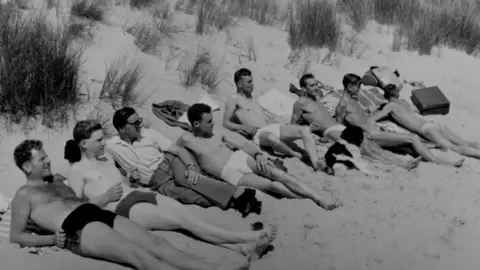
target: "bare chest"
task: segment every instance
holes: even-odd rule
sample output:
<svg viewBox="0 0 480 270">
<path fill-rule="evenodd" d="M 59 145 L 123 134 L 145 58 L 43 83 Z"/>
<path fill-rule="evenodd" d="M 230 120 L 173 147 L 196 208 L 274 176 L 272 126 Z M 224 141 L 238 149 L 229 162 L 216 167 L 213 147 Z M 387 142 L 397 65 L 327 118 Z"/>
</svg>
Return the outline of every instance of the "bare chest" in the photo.
<svg viewBox="0 0 480 270">
<path fill-rule="evenodd" d="M 71 188 L 64 184 L 50 183 L 42 187 L 35 187 L 32 193 L 31 200 L 34 205 L 43 204 L 47 204 L 52 203 L 58 201 L 64 201 L 67 203 L 77 203 L 83 201 L 77 197 Z"/>
</svg>

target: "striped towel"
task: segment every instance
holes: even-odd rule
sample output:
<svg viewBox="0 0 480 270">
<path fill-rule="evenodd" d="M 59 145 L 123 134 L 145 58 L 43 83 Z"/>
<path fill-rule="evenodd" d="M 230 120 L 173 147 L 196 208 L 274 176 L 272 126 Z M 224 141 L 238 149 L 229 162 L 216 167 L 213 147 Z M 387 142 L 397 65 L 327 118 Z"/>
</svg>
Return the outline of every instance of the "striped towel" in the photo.
<svg viewBox="0 0 480 270">
<path fill-rule="evenodd" d="M 0 242 L 9 242 L 10 225 L 11 217 L 11 212 L 9 209 L 8 211 L 1 215 L 0 218 Z"/>
<path fill-rule="evenodd" d="M 0 213 L 0 243 L 9 243 L 10 245 L 9 236 L 10 232 L 11 212 L 9 208 L 4 214 Z M 49 247 L 26 247 L 20 248 L 20 246 L 16 244 L 11 244 L 23 250 L 33 254 L 41 255 L 45 255 L 53 252 L 65 250 L 59 248 L 55 246 Z M 7 198 L 4 199 L 7 199 L 10 203 L 11 199 Z"/>
</svg>

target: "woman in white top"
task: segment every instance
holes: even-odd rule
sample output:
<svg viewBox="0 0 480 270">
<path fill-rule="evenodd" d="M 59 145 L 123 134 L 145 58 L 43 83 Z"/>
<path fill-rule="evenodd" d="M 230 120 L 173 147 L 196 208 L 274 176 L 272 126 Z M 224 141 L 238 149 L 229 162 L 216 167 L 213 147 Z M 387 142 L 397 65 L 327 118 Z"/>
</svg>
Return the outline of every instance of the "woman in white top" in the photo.
<svg viewBox="0 0 480 270">
<path fill-rule="evenodd" d="M 183 229 L 189 231 L 205 241 L 239 252 L 251 260 L 259 257 L 274 239 L 276 235 L 277 227 L 272 225 L 265 229 L 260 231 L 237 232 L 224 229 L 208 223 L 196 217 L 185 206 L 170 198 L 150 191 L 141 191 L 132 188 L 129 179 L 124 178 L 112 162 L 104 156 L 105 140 L 101 125 L 94 120 L 85 120 L 77 123 L 73 132 L 73 140 L 68 141 L 65 150 L 65 157 L 71 164 L 71 171 L 68 177 L 68 185 L 72 187 L 78 197 L 87 199 L 92 203 L 130 219 L 150 230 L 170 230 Z"/>
</svg>

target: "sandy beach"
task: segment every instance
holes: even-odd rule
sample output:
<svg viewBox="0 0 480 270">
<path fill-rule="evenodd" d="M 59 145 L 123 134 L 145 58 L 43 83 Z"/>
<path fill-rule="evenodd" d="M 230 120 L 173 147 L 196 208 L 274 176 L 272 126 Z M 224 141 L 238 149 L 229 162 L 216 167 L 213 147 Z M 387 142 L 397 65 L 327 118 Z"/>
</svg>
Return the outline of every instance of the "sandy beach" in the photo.
<svg viewBox="0 0 480 270">
<path fill-rule="evenodd" d="M 244 219 L 234 210 L 224 211 L 217 208 L 205 209 L 189 205 L 198 216 L 229 228 L 248 230 L 251 223 L 257 221 L 279 223 L 279 234 L 273 243 L 274 249 L 261 259 L 252 263 L 251 269 L 268 270 L 273 269 L 378 270 L 477 269 L 480 258 L 480 236 L 477 204 L 480 199 L 480 161 L 467 157 L 463 167 L 455 168 L 422 162 L 416 170 L 409 172 L 393 166 L 382 166 L 385 171 L 380 177 L 368 177 L 357 171 L 350 171 L 337 177 L 315 172 L 297 159 L 286 159 L 285 163 L 291 173 L 302 178 L 304 182 L 342 201 L 343 206 L 331 212 L 324 211 L 308 200 L 278 200 L 260 192 L 259 198 L 263 203 L 262 216 L 252 214 Z M 288 90 L 289 83 L 298 84 L 298 77 L 305 71 L 311 72 L 323 83 L 340 89 L 343 75 L 347 73 L 362 75 L 371 65 L 384 65 L 399 70 L 402 79 L 421 81 L 427 86 L 437 85 L 451 102 L 450 114 L 424 117 L 447 126 L 465 139 L 480 142 L 480 97 L 476 73 L 480 68 L 480 60 L 463 52 L 443 47 L 435 47 L 431 55 L 421 56 L 416 52 L 407 51 L 391 52 L 392 30 L 372 22 L 359 34 L 354 55 L 348 56 L 339 53 L 328 63 L 316 60 L 325 58 L 328 49 L 312 50 L 299 56 L 296 61 L 289 61 L 291 50 L 287 41 L 287 33 L 280 28 L 263 26 L 249 20 L 241 20 L 237 27 L 203 36 L 195 35 L 195 18 L 181 10 L 174 11 L 176 21 L 186 30 L 158 48 L 156 54 L 147 54 L 140 51 L 133 36 L 121 29 L 128 23 L 146 20 L 146 11 L 134 11 L 127 4 L 109 8 L 107 19 L 91 27 L 92 38 L 81 43 L 85 46 L 81 76 L 86 82 L 82 90 L 92 98 L 78 112 L 77 119 L 83 119 L 94 106 L 109 64 L 123 57 L 139 63 L 142 68 L 143 77 L 137 89 L 146 102 L 138 111 L 152 127 L 174 141 L 185 131 L 177 127 L 170 127 L 152 114 L 151 105 L 166 100 L 179 100 L 192 105 L 205 91 L 199 84 L 186 88 L 179 83 L 181 75 L 177 66 L 203 48 L 212 52 L 212 62 L 220 71 L 219 76 L 223 79 L 210 95 L 221 107 L 220 112 L 215 112 L 216 129 L 220 129 L 224 100 L 235 91 L 233 80 L 234 71 L 242 67 L 252 69 L 256 96 L 273 88 L 295 98 Z M 73 120 L 70 126 L 61 130 L 52 130 L 40 125 L 26 133 L 17 127 L 9 131 L 3 127 L 0 142 L 0 193 L 10 197 L 25 183 L 25 177 L 15 165 L 12 154 L 14 147 L 26 138 L 42 139 L 52 162 L 52 172 L 66 175 L 69 170 L 68 162 L 63 159 L 64 143 L 72 137 Z M 83 258 L 66 252 L 56 252 L 46 255 L 29 254 L 7 242 L 0 242 L 0 270 L 35 270 L 125 269 L 120 265 Z M 234 252 L 194 240 L 178 233 L 168 232 L 154 232 L 172 242 L 176 247 L 214 262 L 241 263 L 243 258 Z M 244 56 L 248 40 L 252 40 L 256 53 L 255 62 Z M 458 153 L 431 150 L 434 154 L 449 160 L 459 159 Z M 411 86 L 406 85 L 400 94 L 410 103 Z M 319 154 L 323 155 L 326 148 L 319 147 Z M 345 34 L 352 30 L 345 25 Z"/>
</svg>

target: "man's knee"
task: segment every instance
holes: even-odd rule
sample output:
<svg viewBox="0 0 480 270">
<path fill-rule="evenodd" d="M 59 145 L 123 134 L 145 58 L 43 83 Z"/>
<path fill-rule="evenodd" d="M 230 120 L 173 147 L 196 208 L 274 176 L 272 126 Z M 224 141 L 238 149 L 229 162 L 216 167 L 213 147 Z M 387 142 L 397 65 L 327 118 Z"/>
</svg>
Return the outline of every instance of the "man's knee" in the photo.
<svg viewBox="0 0 480 270">
<path fill-rule="evenodd" d="M 409 143 L 414 144 L 421 143 L 421 139 L 419 135 L 415 134 L 410 134 L 410 135 L 407 140 Z"/>
<path fill-rule="evenodd" d="M 311 133 L 310 127 L 308 126 L 298 126 L 299 132 L 300 133 L 302 137 L 307 136 L 309 136 Z"/>
<path fill-rule="evenodd" d="M 266 139 L 269 143 L 276 144 L 280 143 L 280 138 L 276 135 L 270 132 L 265 136 Z"/>
</svg>

